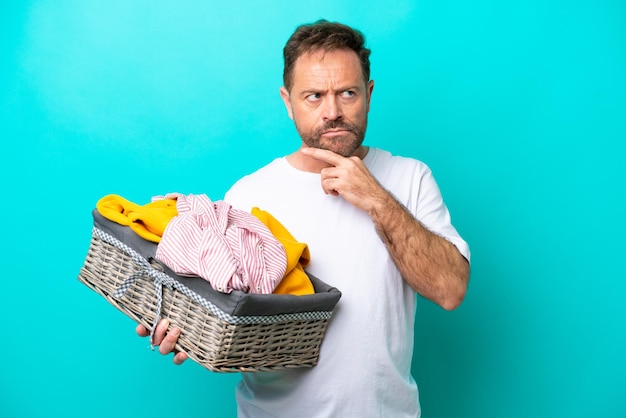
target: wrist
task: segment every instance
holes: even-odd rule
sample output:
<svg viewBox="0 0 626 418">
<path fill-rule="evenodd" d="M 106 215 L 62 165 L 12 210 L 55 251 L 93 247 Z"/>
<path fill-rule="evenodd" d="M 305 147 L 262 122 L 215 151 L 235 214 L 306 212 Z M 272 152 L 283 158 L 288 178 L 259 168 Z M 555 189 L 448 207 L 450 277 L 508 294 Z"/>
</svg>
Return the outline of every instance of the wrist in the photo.
<svg viewBox="0 0 626 418">
<path fill-rule="evenodd" d="M 384 219 L 388 218 L 390 213 L 392 213 L 397 208 L 401 208 L 400 203 L 385 189 L 381 188 L 379 193 L 374 197 L 370 200 L 371 204 L 368 212 L 370 216 L 376 224 L 383 222 Z"/>
</svg>

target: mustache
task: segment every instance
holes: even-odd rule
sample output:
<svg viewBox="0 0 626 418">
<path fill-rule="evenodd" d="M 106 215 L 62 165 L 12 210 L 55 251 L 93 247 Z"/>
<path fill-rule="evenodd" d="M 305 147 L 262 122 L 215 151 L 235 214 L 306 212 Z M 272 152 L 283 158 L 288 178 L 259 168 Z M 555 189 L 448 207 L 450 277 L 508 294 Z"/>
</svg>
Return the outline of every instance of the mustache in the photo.
<svg viewBox="0 0 626 418">
<path fill-rule="evenodd" d="M 322 126 L 316 129 L 316 134 L 321 135 L 326 132 L 332 130 L 336 129 L 340 129 L 345 130 L 351 132 L 356 135 L 359 135 L 360 129 L 354 125 L 343 121 L 339 121 L 335 120 L 336 121 L 328 121 Z"/>
</svg>

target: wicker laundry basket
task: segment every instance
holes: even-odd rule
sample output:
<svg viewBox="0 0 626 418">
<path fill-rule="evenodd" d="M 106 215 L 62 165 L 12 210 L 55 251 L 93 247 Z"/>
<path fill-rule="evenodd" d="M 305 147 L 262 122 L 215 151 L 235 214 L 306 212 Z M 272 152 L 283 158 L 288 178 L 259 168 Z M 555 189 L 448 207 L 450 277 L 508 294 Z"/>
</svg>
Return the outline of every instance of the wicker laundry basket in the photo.
<svg viewBox="0 0 626 418">
<path fill-rule="evenodd" d="M 78 277 L 80 281 L 104 297 L 108 302 L 133 319 L 150 329 L 162 318 L 169 318 L 170 326 L 180 328 L 181 332 L 176 349 L 186 351 L 190 358 L 209 370 L 216 372 L 252 372 L 311 367 L 317 364 L 320 346 L 329 320 L 341 294 L 337 289 L 310 275 L 316 294 L 302 296 L 252 294 L 236 291 L 226 294 L 215 291 L 206 280 L 196 277 L 180 277 L 154 259 L 156 244 L 142 239 L 128 228 L 107 220 L 94 210 L 94 224 L 90 246 L 83 266 Z"/>
</svg>

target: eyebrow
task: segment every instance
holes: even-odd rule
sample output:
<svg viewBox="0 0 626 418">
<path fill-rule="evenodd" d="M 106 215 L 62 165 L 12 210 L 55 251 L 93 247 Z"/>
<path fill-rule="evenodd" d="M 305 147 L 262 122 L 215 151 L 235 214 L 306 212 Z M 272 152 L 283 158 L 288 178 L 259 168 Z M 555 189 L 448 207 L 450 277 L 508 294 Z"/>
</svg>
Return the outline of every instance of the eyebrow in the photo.
<svg viewBox="0 0 626 418">
<path fill-rule="evenodd" d="M 326 89 L 305 88 L 300 92 L 297 94 L 300 96 L 306 96 L 310 94 L 318 94 L 325 93 Z M 359 85 L 350 85 L 348 86 L 343 86 L 337 89 L 333 89 L 333 91 L 339 92 L 352 91 L 356 91 L 360 92 L 363 91 L 363 88 L 358 86 Z"/>
</svg>

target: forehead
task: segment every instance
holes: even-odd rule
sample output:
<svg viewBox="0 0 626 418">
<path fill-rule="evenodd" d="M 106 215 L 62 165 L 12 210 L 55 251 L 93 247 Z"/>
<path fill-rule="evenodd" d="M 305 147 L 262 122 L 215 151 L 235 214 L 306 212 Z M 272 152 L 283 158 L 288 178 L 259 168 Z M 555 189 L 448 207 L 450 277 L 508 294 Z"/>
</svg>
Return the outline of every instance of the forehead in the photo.
<svg viewBox="0 0 626 418">
<path fill-rule="evenodd" d="M 293 72 L 293 88 L 307 88 L 322 85 L 346 85 L 351 86 L 360 85 L 365 83 L 360 62 L 355 51 L 340 49 L 327 51 L 321 50 L 317 50 L 306 53 L 300 56 L 296 61 Z"/>
</svg>

